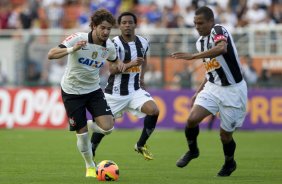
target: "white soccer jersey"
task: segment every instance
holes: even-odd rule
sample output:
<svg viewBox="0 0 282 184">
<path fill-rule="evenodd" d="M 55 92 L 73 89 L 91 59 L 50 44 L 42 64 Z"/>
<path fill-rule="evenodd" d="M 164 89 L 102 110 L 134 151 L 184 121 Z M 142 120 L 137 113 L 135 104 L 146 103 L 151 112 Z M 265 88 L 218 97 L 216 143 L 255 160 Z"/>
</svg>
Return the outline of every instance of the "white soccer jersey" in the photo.
<svg viewBox="0 0 282 184">
<path fill-rule="evenodd" d="M 241 70 L 241 66 L 236 48 L 231 35 L 225 28 L 220 25 L 216 24 L 212 29 L 210 35 L 204 37 L 202 36 L 197 40 L 196 45 L 197 50 L 200 52 L 208 50 L 215 46 L 218 41 L 225 40 L 227 43 L 227 52 L 214 58 L 207 58 L 203 59 L 204 64 L 206 69 L 206 76 L 207 80 L 215 84 L 223 86 L 227 86 L 241 82 L 243 79 Z"/>
<path fill-rule="evenodd" d="M 79 32 L 74 34 L 73 34 L 65 39 L 58 47 L 73 47 L 78 41 L 87 40 L 87 45 L 79 50 L 71 53 L 68 56 L 68 61 L 65 73 L 61 81 L 61 84 L 63 91 L 69 94 L 86 94 L 96 90 L 100 88 L 100 81 L 99 72 L 100 68 L 104 66 L 106 60 L 115 61 L 117 57 L 115 47 L 112 41 L 108 39 L 103 46 L 97 45 L 93 42 L 92 36 L 92 32 L 88 33 L 83 33 Z"/>
<path fill-rule="evenodd" d="M 120 74 L 110 75 L 109 80 L 108 78 L 108 83 L 105 89 L 105 93 L 111 94 L 122 95 L 122 96 L 127 95 L 133 92 L 138 90 L 140 88 L 139 79 L 141 70 L 141 66 L 136 66 L 131 68 Z M 149 47 L 149 43 L 148 40 L 138 35 L 135 37 L 135 41 L 129 42 L 124 41 L 122 37 L 121 36 L 117 36 L 113 38 L 113 42 L 114 42 L 117 48 L 116 50 L 117 50 L 118 59 L 123 62 L 126 63 L 130 62 L 138 57 L 142 57 L 145 59 Z"/>
</svg>

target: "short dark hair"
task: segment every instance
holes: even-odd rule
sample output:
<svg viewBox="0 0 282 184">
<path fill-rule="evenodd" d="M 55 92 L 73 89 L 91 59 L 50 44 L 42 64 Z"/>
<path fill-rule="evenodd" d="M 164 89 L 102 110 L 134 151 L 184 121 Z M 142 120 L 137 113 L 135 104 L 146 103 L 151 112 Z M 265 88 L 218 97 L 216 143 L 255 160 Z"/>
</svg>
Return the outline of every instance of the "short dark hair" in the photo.
<svg viewBox="0 0 282 184">
<path fill-rule="evenodd" d="M 206 20 L 214 20 L 214 14 L 212 10 L 211 8 L 210 10 L 210 8 L 206 6 L 203 6 L 199 8 L 195 11 L 195 15 L 199 15 L 203 14 Z"/>
<path fill-rule="evenodd" d="M 103 21 L 107 21 L 108 22 L 114 26 L 116 22 L 116 21 L 114 17 L 110 12 L 105 9 L 100 9 L 96 11 L 91 17 L 91 21 L 90 26 L 92 30 L 93 28 L 93 26 L 97 26 L 101 24 Z"/>
<path fill-rule="evenodd" d="M 134 20 L 134 23 L 137 24 L 137 19 L 136 15 L 130 12 L 124 12 L 120 14 L 118 18 L 118 24 L 120 25 L 122 17 L 125 16 L 132 16 Z"/>
</svg>

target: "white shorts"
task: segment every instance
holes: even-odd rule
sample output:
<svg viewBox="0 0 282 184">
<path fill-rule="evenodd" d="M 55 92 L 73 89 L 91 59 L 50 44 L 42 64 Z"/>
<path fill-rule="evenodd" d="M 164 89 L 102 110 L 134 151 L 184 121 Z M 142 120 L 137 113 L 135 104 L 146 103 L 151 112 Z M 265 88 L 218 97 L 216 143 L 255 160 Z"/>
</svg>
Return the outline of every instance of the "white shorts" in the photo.
<svg viewBox="0 0 282 184">
<path fill-rule="evenodd" d="M 130 95 L 122 96 L 114 94 L 113 95 L 105 93 L 105 95 L 107 102 L 110 107 L 113 114 L 115 118 L 118 118 L 122 116 L 124 112 L 129 112 L 136 116 L 136 117 L 141 118 L 146 116 L 147 115 L 143 113 L 142 114 L 141 109 L 144 103 L 151 100 L 154 101 L 150 94 L 146 91 L 140 88 L 140 89 L 134 92 L 129 94 Z"/>
<path fill-rule="evenodd" d="M 228 132 L 233 132 L 237 127 L 241 127 L 244 121 L 246 115 L 247 95 L 247 86 L 244 80 L 239 83 L 231 86 L 219 86 L 209 82 L 206 83 L 202 91 L 198 94 L 196 99 L 194 103 L 203 107 L 215 115 L 219 111 L 221 122 L 220 127 Z"/>
</svg>

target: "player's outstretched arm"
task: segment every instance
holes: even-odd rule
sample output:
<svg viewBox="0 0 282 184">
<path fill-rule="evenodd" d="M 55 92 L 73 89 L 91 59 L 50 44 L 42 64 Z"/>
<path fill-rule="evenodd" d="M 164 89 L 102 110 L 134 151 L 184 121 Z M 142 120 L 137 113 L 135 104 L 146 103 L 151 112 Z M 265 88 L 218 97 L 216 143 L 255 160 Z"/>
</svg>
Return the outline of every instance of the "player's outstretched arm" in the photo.
<svg viewBox="0 0 282 184">
<path fill-rule="evenodd" d="M 209 50 L 206 51 L 193 54 L 193 59 L 209 58 L 213 58 L 226 53 L 227 51 L 227 42 L 223 40 L 222 40 L 218 42 L 217 42 L 215 46 Z"/>
<path fill-rule="evenodd" d="M 171 57 L 177 59 L 191 60 L 194 59 L 208 58 L 212 58 L 218 56 L 227 52 L 227 42 L 222 40 L 217 43 L 215 47 L 214 47 L 209 50 L 197 53 L 191 54 L 193 53 L 180 52 L 176 52 L 171 54 Z"/>
<path fill-rule="evenodd" d="M 48 59 L 58 59 L 63 57 L 67 55 L 72 52 L 73 52 L 73 47 L 69 48 L 64 48 L 57 47 L 50 49 L 50 51 L 48 53 Z"/>
<path fill-rule="evenodd" d="M 73 47 L 65 48 L 56 47 L 51 49 L 50 50 L 48 53 L 48 59 L 58 59 L 63 57 L 71 53 L 81 49 L 82 47 L 86 45 L 87 42 L 85 41 L 80 41 L 76 43 Z"/>
<path fill-rule="evenodd" d="M 180 52 L 174 52 L 176 53 L 172 53 L 171 56 L 172 58 L 176 59 L 180 59 L 189 60 L 194 59 L 193 56 L 194 55 L 190 53 Z"/>
</svg>

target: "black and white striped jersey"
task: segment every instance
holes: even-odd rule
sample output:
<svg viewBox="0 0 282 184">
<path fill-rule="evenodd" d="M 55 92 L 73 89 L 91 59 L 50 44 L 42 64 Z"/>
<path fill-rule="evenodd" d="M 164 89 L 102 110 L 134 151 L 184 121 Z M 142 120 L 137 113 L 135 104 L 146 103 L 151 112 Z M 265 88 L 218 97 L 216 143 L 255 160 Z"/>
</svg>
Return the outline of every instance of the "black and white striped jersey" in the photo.
<svg viewBox="0 0 282 184">
<path fill-rule="evenodd" d="M 207 80 L 215 84 L 223 86 L 227 86 L 241 82 L 243 78 L 241 70 L 241 66 L 238 55 L 232 36 L 223 26 L 216 24 L 212 29 L 210 35 L 204 37 L 202 36 L 197 40 L 196 45 L 198 51 L 200 52 L 208 50 L 215 46 L 217 42 L 223 40 L 227 42 L 227 52 L 214 58 L 207 58 L 203 59 L 204 64 L 206 71 L 206 76 Z"/>
<path fill-rule="evenodd" d="M 141 70 L 141 66 L 137 66 L 131 68 L 120 74 L 110 75 L 108 81 L 108 83 L 105 89 L 105 93 L 112 94 L 123 95 L 121 96 L 127 95 L 139 89 L 140 88 L 139 79 Z M 142 57 L 146 60 L 146 55 L 149 47 L 149 43 L 148 40 L 136 34 L 135 41 L 129 42 L 124 41 L 124 40 L 121 36 L 117 36 L 113 38 L 113 42 L 115 43 L 118 57 L 119 60 L 124 62 L 125 63 L 131 62 L 131 61 L 136 59 L 138 57 Z"/>
</svg>

